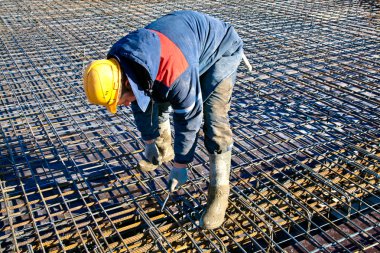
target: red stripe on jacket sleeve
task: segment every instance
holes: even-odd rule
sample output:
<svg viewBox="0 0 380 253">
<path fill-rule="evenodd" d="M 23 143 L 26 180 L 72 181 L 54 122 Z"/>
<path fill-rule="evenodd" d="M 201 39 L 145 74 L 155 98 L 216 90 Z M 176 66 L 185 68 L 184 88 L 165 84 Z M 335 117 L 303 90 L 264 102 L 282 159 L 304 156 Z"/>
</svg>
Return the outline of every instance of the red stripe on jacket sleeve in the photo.
<svg viewBox="0 0 380 253">
<path fill-rule="evenodd" d="M 163 34 L 157 31 L 151 30 L 158 35 L 161 43 L 161 49 L 160 64 L 156 80 L 162 82 L 165 86 L 170 87 L 173 82 L 187 69 L 188 63 L 181 50 L 168 38 Z"/>
</svg>

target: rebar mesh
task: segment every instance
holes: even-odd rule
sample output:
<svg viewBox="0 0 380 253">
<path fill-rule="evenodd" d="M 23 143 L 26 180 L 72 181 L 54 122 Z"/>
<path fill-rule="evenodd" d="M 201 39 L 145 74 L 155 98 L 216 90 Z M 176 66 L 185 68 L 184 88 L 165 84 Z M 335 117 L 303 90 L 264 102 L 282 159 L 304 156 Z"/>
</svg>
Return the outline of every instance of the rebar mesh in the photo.
<svg viewBox="0 0 380 253">
<path fill-rule="evenodd" d="M 236 1 L 78 1 L 47 0 L 43 1 L 3 1 L 0 10 L 0 137 L 0 252 L 172 252 L 178 251 L 213 252 L 331 252 L 380 251 L 379 178 L 380 144 L 380 72 L 379 1 Z M 230 197 L 226 220 L 222 227 L 212 232 L 198 228 L 198 221 L 207 199 L 208 157 L 201 132 L 195 159 L 190 168 L 190 181 L 177 193 L 172 196 L 163 212 L 159 211 L 166 196 L 166 180 L 171 164 L 164 165 L 153 172 L 143 173 L 135 167 L 144 149 L 129 108 L 124 107 L 113 117 L 103 108 L 88 104 L 82 88 L 82 70 L 91 60 L 103 58 L 110 47 L 117 39 L 165 14 L 177 9 L 190 9 L 204 12 L 232 23 L 244 41 L 246 55 L 255 69 L 249 74 L 244 66 L 240 66 L 230 114 L 234 138 Z"/>
</svg>

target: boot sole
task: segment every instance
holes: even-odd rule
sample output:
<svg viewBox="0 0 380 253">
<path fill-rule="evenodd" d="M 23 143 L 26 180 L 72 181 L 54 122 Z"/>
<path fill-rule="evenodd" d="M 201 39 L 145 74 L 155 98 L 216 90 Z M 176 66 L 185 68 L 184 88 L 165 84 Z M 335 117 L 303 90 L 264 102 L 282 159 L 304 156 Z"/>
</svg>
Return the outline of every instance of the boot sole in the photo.
<svg viewBox="0 0 380 253">
<path fill-rule="evenodd" d="M 139 161 L 137 168 L 145 172 L 153 171 L 153 170 L 157 169 L 159 165 L 155 165 L 151 163 L 144 160 L 143 160 Z"/>
<path fill-rule="evenodd" d="M 218 228 L 221 227 L 224 221 L 219 225 L 207 226 L 202 226 L 201 225 L 202 229 L 213 230 Z"/>
<path fill-rule="evenodd" d="M 219 224 L 217 223 L 209 225 L 206 225 L 202 222 L 203 218 L 203 214 L 200 220 L 200 227 L 203 229 L 211 230 L 216 229 L 220 227 L 221 227 L 224 222 L 224 220 Z"/>
</svg>

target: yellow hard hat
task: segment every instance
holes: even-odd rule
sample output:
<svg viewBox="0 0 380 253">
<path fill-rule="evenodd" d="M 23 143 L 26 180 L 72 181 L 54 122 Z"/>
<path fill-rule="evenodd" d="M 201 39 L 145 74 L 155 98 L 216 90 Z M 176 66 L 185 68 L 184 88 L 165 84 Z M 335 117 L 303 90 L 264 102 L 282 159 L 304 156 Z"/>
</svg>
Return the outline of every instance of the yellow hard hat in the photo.
<svg viewBox="0 0 380 253">
<path fill-rule="evenodd" d="M 109 111 L 114 114 L 117 110 L 117 103 L 119 98 L 119 94 L 121 89 L 121 69 L 119 64 L 117 60 L 112 58 L 105 60 L 106 59 L 94 61 L 88 65 L 84 72 L 84 89 L 88 99 L 90 103 L 100 105 L 104 105 L 107 109 Z"/>
</svg>

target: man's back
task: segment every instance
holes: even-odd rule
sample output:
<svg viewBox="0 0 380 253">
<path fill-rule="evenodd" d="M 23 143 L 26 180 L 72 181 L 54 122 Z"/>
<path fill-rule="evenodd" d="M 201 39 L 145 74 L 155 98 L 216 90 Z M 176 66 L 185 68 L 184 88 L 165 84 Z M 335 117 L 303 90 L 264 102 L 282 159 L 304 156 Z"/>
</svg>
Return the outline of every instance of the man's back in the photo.
<svg viewBox="0 0 380 253">
<path fill-rule="evenodd" d="M 186 58 L 187 62 L 191 65 L 198 66 L 200 75 L 201 75 L 211 66 L 224 54 L 226 50 L 231 49 L 232 45 L 236 44 L 236 48 L 241 45 L 241 40 L 234 31 L 233 27 L 222 21 L 202 13 L 191 11 L 176 11 L 160 18 L 147 26 L 146 28 L 161 32 L 178 46 Z"/>
</svg>

